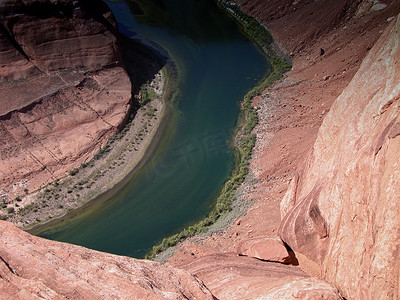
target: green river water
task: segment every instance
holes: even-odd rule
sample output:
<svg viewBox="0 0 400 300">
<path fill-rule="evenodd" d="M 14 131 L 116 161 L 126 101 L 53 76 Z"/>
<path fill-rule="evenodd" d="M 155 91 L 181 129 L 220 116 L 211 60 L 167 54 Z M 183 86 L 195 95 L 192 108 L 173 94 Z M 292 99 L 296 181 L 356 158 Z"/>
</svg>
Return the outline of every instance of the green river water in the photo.
<svg viewBox="0 0 400 300">
<path fill-rule="evenodd" d="M 244 36 L 237 25 L 218 8 L 213 0 L 136 0 L 136 2 L 122 1 L 104 1 L 109 5 L 117 19 L 119 29 L 121 33 L 159 53 L 164 58 L 168 57 L 173 60 L 179 72 L 176 88 L 177 99 L 170 110 L 167 127 L 150 157 L 122 186 L 103 196 L 95 205 L 41 233 L 43 237 L 85 246 L 93 249 L 140 258 L 144 256 L 155 243 L 204 217 L 210 211 L 223 184 L 228 178 L 234 166 L 234 153 L 230 146 L 239 111 L 239 104 L 246 92 L 254 86 L 269 70 L 269 63 L 258 47 Z M 137 8 L 142 6 L 142 12 Z"/>
</svg>

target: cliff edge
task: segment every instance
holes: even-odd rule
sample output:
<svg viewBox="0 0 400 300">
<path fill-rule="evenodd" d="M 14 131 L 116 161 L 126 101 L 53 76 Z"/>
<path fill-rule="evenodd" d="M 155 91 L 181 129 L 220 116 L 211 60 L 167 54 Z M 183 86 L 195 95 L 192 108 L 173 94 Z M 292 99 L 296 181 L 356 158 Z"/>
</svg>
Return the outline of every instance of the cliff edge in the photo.
<svg viewBox="0 0 400 300">
<path fill-rule="evenodd" d="M 0 221 L 0 298 L 5 299 L 159 299 L 215 299 L 203 283 L 185 271 L 163 265 L 159 263 L 108 254 L 68 244 L 51 241 L 36 237 L 24 232 L 8 222 Z"/>
<path fill-rule="evenodd" d="M 26 191 L 32 192 L 51 181 L 64 176 L 71 170 L 92 157 L 111 135 L 116 133 L 125 123 L 131 107 L 131 84 L 128 76 L 121 63 L 116 24 L 113 15 L 107 6 L 100 0 L 86 1 L 61 0 L 55 1 L 35 1 L 31 0 L 17 1 L 1 0 L 0 5 L 0 116 L 0 194 L 4 204 L 12 201 L 15 197 L 25 195 Z"/>
<path fill-rule="evenodd" d="M 5 298 L 92 298 L 133 297 L 141 298 L 256 299 L 376 299 L 399 298 L 399 231 L 400 224 L 399 197 L 400 126 L 399 113 L 400 83 L 399 50 L 400 11 L 399 2 L 357 1 L 292 1 L 278 0 L 267 4 L 262 0 L 243 1 L 242 8 L 258 17 L 270 29 L 280 45 L 293 59 L 293 68 L 285 78 L 252 101 L 258 108 L 260 122 L 256 129 L 257 141 L 251 164 L 252 174 L 256 180 L 244 187 L 241 196 L 255 203 L 242 218 L 224 232 L 185 241 L 168 261 L 174 267 L 101 253 L 83 248 L 34 237 L 0 220 L 0 295 Z M 56 161 L 53 155 L 46 156 L 49 149 L 35 142 L 44 136 L 30 132 L 56 132 L 50 127 L 65 116 L 59 99 L 78 96 L 85 92 L 85 99 L 91 99 L 87 105 L 79 98 L 77 107 L 93 112 L 92 102 L 100 106 L 107 84 L 102 84 L 102 72 L 118 72 L 118 66 L 86 70 L 60 71 L 48 69 L 42 73 L 44 65 L 19 56 L 20 48 L 16 47 L 14 60 L 9 60 L 21 68 L 9 78 L 24 78 L 21 82 L 4 82 L 2 87 L 8 84 L 32 84 L 31 78 L 49 78 L 76 83 L 48 98 L 25 102 L 5 113 L 1 120 L 4 136 L 0 147 L 19 145 L 17 141 L 30 141 L 19 148 L 3 148 L 2 156 L 19 161 L 20 154 L 36 144 L 40 152 L 27 152 L 32 158 L 40 154 Z M 36 117 L 48 107 L 60 107 L 59 115 L 42 113 L 47 117 Z M 118 89 L 111 83 L 116 92 L 128 95 L 125 85 Z M 48 172 L 53 164 L 46 163 L 40 172 Z M 92 122 L 103 122 L 102 115 L 98 113 Z M 276 236 L 280 237 L 292 251 L 276 241 Z M 53 1 L 59 6 L 68 1 Z M 63 128 L 57 135 L 69 132 Z M 300 268 L 281 263 L 298 264 Z M 21 180 L 15 191 L 23 187 Z M 49 19 L 66 16 L 57 14 Z M 8 124 L 27 124 L 12 127 Z M 95 24 L 96 20 L 84 18 Z"/>
<path fill-rule="evenodd" d="M 294 189 L 281 205 L 287 211 L 281 223 L 280 234 L 283 240 L 296 252 L 301 253 L 318 264 L 321 269 L 321 276 L 338 287 L 346 298 L 369 299 L 399 299 L 399 239 L 400 217 L 399 203 L 400 197 L 400 119 L 399 109 L 400 89 L 400 50 L 399 46 L 400 16 L 396 16 L 363 61 L 360 68 L 350 83 L 334 103 L 323 121 L 313 148 L 303 165 L 297 183 L 293 183 Z"/>
</svg>

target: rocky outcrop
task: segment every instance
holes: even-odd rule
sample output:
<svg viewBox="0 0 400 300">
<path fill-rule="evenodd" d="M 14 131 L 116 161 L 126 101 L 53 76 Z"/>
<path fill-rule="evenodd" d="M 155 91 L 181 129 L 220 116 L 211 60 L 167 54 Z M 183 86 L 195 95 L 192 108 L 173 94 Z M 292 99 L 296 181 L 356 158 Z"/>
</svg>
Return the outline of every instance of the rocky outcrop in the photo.
<svg viewBox="0 0 400 300">
<path fill-rule="evenodd" d="M 398 129 L 397 120 L 392 123 L 397 108 L 396 101 L 388 105 L 390 90 L 394 91 L 398 72 L 396 61 L 398 40 L 393 32 L 386 50 L 382 48 L 389 36 L 385 34 L 374 49 L 376 42 L 400 11 L 400 1 L 331 1 L 327 0 L 287 1 L 237 0 L 243 10 L 258 18 L 271 32 L 276 42 L 293 59 L 293 67 L 282 80 L 253 100 L 259 114 L 259 123 L 255 129 L 257 139 L 250 166 L 255 178 L 238 193 L 244 199 L 256 202 L 238 222 L 222 234 L 215 234 L 199 243 L 187 241 L 169 261 L 178 265 L 178 260 L 195 262 L 200 255 L 236 250 L 243 245 L 253 257 L 266 248 L 258 248 L 256 239 L 274 237 L 280 224 L 279 215 L 283 218 L 281 237 L 294 251 L 300 267 L 307 273 L 324 279 L 340 289 L 342 295 L 348 299 L 378 299 L 399 298 L 395 291 L 398 286 L 397 231 L 398 224 L 396 190 L 396 163 L 395 142 Z M 296 293 L 269 290 L 265 298 L 283 299 L 293 297 Z M 314 285 L 309 277 L 302 281 L 312 290 Z M 378 101 L 368 93 L 377 90 L 375 97 L 385 97 Z M 367 67 L 379 63 L 388 67 Z M 344 90 L 349 91 L 350 86 L 353 92 L 341 95 Z M 351 81 L 357 72 L 357 81 Z M 366 55 L 368 59 L 360 66 Z M 282 284 L 288 287 L 292 283 Z"/>
<path fill-rule="evenodd" d="M 277 238 L 270 238 L 260 237 L 258 238 L 254 238 L 243 241 L 238 245 L 236 251 L 238 255 L 247 256 L 255 258 L 266 261 L 270 261 L 288 264 L 292 263 L 290 255 L 288 251 L 281 240 Z"/>
<path fill-rule="evenodd" d="M 311 279 L 303 272 L 297 268 L 273 263 L 261 262 L 255 259 L 244 257 L 239 257 L 233 254 L 224 253 L 226 254 L 216 254 L 204 256 L 193 261 L 193 262 L 180 266 L 202 280 L 218 299 L 333 299 L 341 299 L 336 289 L 332 287 L 328 284 L 318 279 Z M 273 298 L 279 295 L 286 295 L 286 298 Z"/>
<path fill-rule="evenodd" d="M 120 56 L 117 45 L 117 36 L 116 23 L 109 9 L 104 2 L 96 0 L 84 1 L 59 0 L 55 1 L 38 1 L 28 0 L 16 2 L 9 0 L 1 0 L 0 5 L 0 36 L 2 48 L 0 52 L 0 61 L 1 65 L 0 80 L 26 78 L 34 69 L 41 72 L 45 72 L 82 67 L 90 68 L 104 66 L 118 61 Z"/>
<path fill-rule="evenodd" d="M 111 12 L 101 0 L 83 1 L 62 0 L 52 1 L 35 1 L 31 0 L 17 1 L 1 0 L 0 5 L 0 100 L 0 154 L 1 158 L 0 179 L 0 189 L 10 199 L 24 195 L 24 190 L 33 191 L 51 181 L 66 175 L 68 171 L 78 166 L 92 157 L 111 135 L 116 133 L 125 122 L 130 111 L 131 97 L 131 84 L 126 72 L 120 62 L 116 23 Z"/>
<path fill-rule="evenodd" d="M 400 117 L 399 110 L 400 88 L 400 50 L 399 43 L 400 17 L 396 17 L 367 56 L 351 82 L 335 102 L 321 125 L 316 142 L 304 165 L 295 193 L 290 192 L 294 206 L 286 215 L 281 224 L 280 232 L 282 238 L 293 250 L 306 256 L 320 266 L 321 276 L 339 288 L 342 294 L 349 299 L 399 299 L 399 264 L 398 253 L 400 245 L 399 233 L 400 221 L 399 197 L 400 193 Z"/>
<path fill-rule="evenodd" d="M 200 278 L 216 297 L 223 299 L 339 299 L 337 287 L 346 299 L 375 299 L 398 298 L 399 274 L 398 250 L 399 246 L 399 145 L 400 126 L 398 100 L 400 96 L 398 32 L 400 20 L 393 21 L 374 47 L 377 38 L 399 10 L 398 3 L 371 1 L 293 1 L 279 0 L 271 2 L 239 0 L 244 10 L 253 14 L 266 24 L 283 47 L 294 59 L 294 67 L 285 80 L 253 102 L 259 107 L 260 125 L 256 130 L 258 137 L 251 167 L 258 182 L 250 190 L 249 199 L 258 201 L 243 219 L 224 235 L 214 235 L 200 245 L 195 242 L 182 248 L 185 264 L 175 257 L 174 264 Z M 11 29 L 21 26 L 22 18 L 14 28 L 12 18 L 3 12 L 5 23 L 0 29 L 0 63 L 5 62 L 13 68 L 1 67 L 1 77 L 10 79 L 26 78 L 19 82 L 6 82 L 1 86 L 2 106 L 0 150 L 3 157 L 2 182 L 16 182 L 12 190 L 18 193 L 26 186 L 39 186 L 31 178 L 56 178 L 91 155 L 98 144 L 116 129 L 127 112 L 129 85 L 124 71 L 119 67 L 96 68 L 109 61 L 99 57 L 94 63 L 83 55 L 78 60 L 67 44 L 65 56 L 70 57 L 72 70 L 57 71 L 65 67 L 55 54 L 42 52 L 40 44 L 36 45 L 40 51 L 22 51 L 24 39 L 12 38 Z M 33 237 L 4 222 L 0 222 L 0 297 L 5 298 L 63 297 L 92 298 L 122 297 L 151 298 L 212 298 L 211 293 L 197 280 L 186 272 L 154 263 L 115 256 Z M 266 260 L 285 260 L 283 252 L 276 253 L 276 249 L 264 235 L 273 236 L 279 223 L 279 204 L 290 176 L 292 181 L 281 205 L 282 222 L 279 235 L 294 250 L 302 268 L 310 270 L 330 283 L 308 276 L 298 268 L 220 252 L 232 251 Z M 50 9 L 51 14 L 40 14 L 40 22 L 47 19 L 58 24 L 57 18 L 70 19 L 69 6 L 79 4 L 82 15 L 85 8 L 79 1 L 52 1 L 57 9 Z M 90 34 L 96 35 L 109 18 L 106 11 L 102 18 L 92 17 L 71 21 L 68 26 L 91 21 L 94 29 Z M 103 49 L 110 61 L 116 62 L 112 25 L 106 35 L 113 41 L 108 44 L 111 48 Z M 53 43 L 48 41 L 58 52 L 66 45 L 61 41 Z M 3 86 L 19 92 L 18 97 L 10 98 L 14 93 L 4 93 Z M 12 1 L 2 1 L 0 7 L 5 13 Z M 291 175 L 300 161 L 302 166 L 295 177 Z M 83 38 L 78 34 L 75 45 L 84 45 Z M 29 5 L 30 1 L 20 1 L 17 9 Z M 78 141 L 78 147 L 72 150 L 70 141 Z M 50 62 L 40 61 L 49 54 Z M 367 57 L 359 69 L 360 63 L 368 52 Z M 36 5 L 43 5 L 44 1 L 35 1 Z M 119 82 L 112 80 L 121 75 Z M 308 158 L 304 155 L 311 148 Z M 91 70 L 78 69 L 83 66 Z"/>
<path fill-rule="evenodd" d="M 154 262 L 107 254 L 77 246 L 38 238 L 24 232 L 8 222 L 0 221 L 0 298 L 5 299 L 215 299 L 203 283 L 185 271 L 170 267 Z"/>
</svg>

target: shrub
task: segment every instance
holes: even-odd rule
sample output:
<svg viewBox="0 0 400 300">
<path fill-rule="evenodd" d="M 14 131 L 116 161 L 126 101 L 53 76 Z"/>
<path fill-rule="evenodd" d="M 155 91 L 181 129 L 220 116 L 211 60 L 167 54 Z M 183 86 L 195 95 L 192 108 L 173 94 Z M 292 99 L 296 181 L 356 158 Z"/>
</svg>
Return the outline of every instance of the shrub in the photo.
<svg viewBox="0 0 400 300">
<path fill-rule="evenodd" d="M 69 171 L 69 175 L 72 176 L 76 175 L 79 171 L 79 169 L 75 168 L 73 170 Z"/>
</svg>

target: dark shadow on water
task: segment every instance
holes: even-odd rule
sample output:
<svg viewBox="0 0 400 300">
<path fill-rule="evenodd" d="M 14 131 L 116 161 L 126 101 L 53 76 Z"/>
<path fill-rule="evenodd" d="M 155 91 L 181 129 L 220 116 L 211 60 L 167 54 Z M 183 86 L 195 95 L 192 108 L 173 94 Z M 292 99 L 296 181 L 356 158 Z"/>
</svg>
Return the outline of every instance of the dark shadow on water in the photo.
<svg viewBox="0 0 400 300">
<path fill-rule="evenodd" d="M 142 85 L 153 80 L 158 72 L 164 67 L 165 63 L 164 64 L 165 59 L 154 54 L 151 50 L 127 37 L 121 34 L 120 37 L 120 46 L 125 69 L 126 69 L 132 84 L 132 88 L 133 114 L 140 107 L 137 99 L 133 96 L 138 94 Z"/>
</svg>

